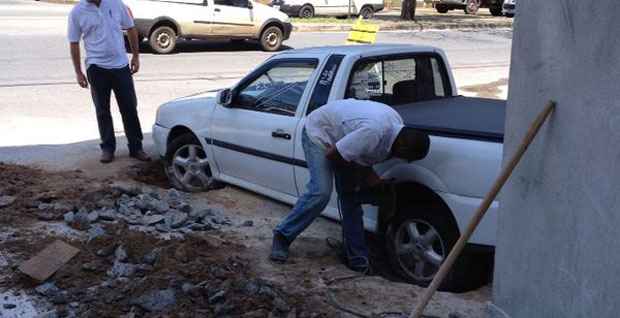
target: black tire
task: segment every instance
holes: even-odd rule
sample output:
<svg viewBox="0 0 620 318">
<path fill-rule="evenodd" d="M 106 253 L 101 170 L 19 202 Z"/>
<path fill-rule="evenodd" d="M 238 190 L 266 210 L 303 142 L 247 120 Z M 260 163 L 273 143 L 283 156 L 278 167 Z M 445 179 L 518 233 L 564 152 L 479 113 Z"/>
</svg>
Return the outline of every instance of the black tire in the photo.
<svg viewBox="0 0 620 318">
<path fill-rule="evenodd" d="M 459 228 L 446 209 L 439 205 L 414 206 L 412 203 L 404 206 L 388 227 L 386 234 L 386 244 L 390 264 L 395 273 L 407 282 L 422 286 L 428 286 L 443 262 L 459 237 Z M 440 286 L 440 290 L 458 292 L 465 291 L 472 285 L 462 279 L 466 276 L 463 257 L 459 259 Z M 412 244 L 409 227 L 412 223 L 420 240 Z M 432 230 L 435 234 L 428 236 L 436 238 L 429 244 L 421 243 L 426 234 L 431 234 Z M 427 257 L 434 260 L 439 264 L 433 265 L 428 261 L 421 259 Z M 426 264 L 419 273 L 416 265 L 421 262 Z M 421 257 L 423 251 L 427 251 L 429 256 Z M 407 245 L 411 246 L 412 252 L 404 252 L 408 250 Z"/>
<path fill-rule="evenodd" d="M 489 10 L 492 16 L 502 16 L 502 9 L 501 5 L 495 5 L 490 7 L 489 6 Z"/>
<path fill-rule="evenodd" d="M 187 192 L 200 192 L 209 190 L 213 186 L 215 182 L 212 176 L 211 170 L 208 163 L 200 165 L 202 160 L 206 160 L 207 156 L 201 144 L 193 134 L 186 133 L 176 137 L 169 143 L 165 160 L 165 171 L 171 185 L 176 189 Z M 184 168 L 175 164 L 175 159 L 185 157 L 188 159 L 188 166 Z M 181 175 L 184 171 L 191 174 L 196 173 L 189 182 L 184 181 Z M 195 157 L 200 158 L 201 161 L 194 161 L 189 149 L 193 147 L 195 151 Z M 209 179 L 205 182 L 197 175 L 201 172 Z"/>
<path fill-rule="evenodd" d="M 374 16 L 374 12 L 375 13 L 373 8 L 369 6 L 365 6 L 360 10 L 359 15 L 364 19 L 370 19 Z"/>
<path fill-rule="evenodd" d="M 438 13 L 440 13 L 444 14 L 448 12 L 449 11 L 449 7 L 448 6 L 444 4 L 445 5 L 440 4 L 436 4 L 435 8 Z"/>
<path fill-rule="evenodd" d="M 475 15 L 479 9 L 481 4 L 481 1 L 479 0 L 467 0 L 465 4 L 464 12 L 467 14 Z"/>
<path fill-rule="evenodd" d="M 271 52 L 279 50 L 281 47 L 283 39 L 283 33 L 282 29 L 276 26 L 270 26 L 263 31 L 261 35 L 260 42 L 262 49 L 265 51 Z"/>
<path fill-rule="evenodd" d="M 509 18 L 513 18 L 514 16 L 514 14 L 505 14 L 505 16 Z"/>
<path fill-rule="evenodd" d="M 175 31 L 171 27 L 167 26 L 160 26 L 155 28 L 149 37 L 149 43 L 152 49 L 155 53 L 162 54 L 166 54 L 171 53 L 175 49 L 177 36 Z"/>
<path fill-rule="evenodd" d="M 300 18 L 310 18 L 314 17 L 314 9 L 311 5 L 305 4 L 307 5 L 302 6 L 300 10 L 299 9 L 299 14 L 298 14 Z"/>
</svg>

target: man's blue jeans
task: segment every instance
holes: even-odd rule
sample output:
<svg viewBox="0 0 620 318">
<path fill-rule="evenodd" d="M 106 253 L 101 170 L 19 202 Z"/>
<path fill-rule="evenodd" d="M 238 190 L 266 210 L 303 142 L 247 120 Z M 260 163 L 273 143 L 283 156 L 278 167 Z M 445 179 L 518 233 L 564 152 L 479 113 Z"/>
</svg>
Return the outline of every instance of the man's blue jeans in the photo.
<svg viewBox="0 0 620 318">
<path fill-rule="evenodd" d="M 335 169 L 326 157 L 326 151 L 320 146 L 311 141 L 304 128 L 302 136 L 302 144 L 310 175 L 310 179 L 306 187 L 306 191 L 297 201 L 291 212 L 274 230 L 287 238 L 288 242 L 292 242 L 300 234 L 321 214 L 328 204 L 333 188 L 333 179 L 336 178 L 336 189 L 338 193 L 343 220 L 341 221 L 345 240 L 345 246 L 350 267 L 363 267 L 368 266 L 368 251 L 365 240 L 363 225 L 363 213 L 360 203 L 355 200 L 354 192 L 350 191 L 351 180 L 356 180 L 352 170 Z"/>
</svg>

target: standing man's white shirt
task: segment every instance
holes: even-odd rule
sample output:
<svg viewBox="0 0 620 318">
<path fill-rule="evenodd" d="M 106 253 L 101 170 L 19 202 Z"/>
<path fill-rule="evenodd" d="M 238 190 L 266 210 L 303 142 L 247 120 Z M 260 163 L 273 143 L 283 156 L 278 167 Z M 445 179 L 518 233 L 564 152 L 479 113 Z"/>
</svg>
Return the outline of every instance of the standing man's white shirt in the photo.
<svg viewBox="0 0 620 318">
<path fill-rule="evenodd" d="M 123 36 L 123 29 L 128 29 L 135 26 L 133 20 L 129 15 L 127 9 L 121 0 L 102 0 L 99 7 L 85 0 L 81 0 L 72 10 L 69 15 L 68 24 L 68 38 L 69 42 L 76 43 L 83 39 L 86 52 L 86 59 L 85 63 L 87 68 L 93 64 L 103 68 L 110 69 L 122 68 L 128 65 L 128 61 Z"/>
<path fill-rule="evenodd" d="M 390 154 L 393 143 L 404 126 L 401 116 L 392 108 L 384 104 L 365 100 L 348 99 L 331 102 L 312 112 L 307 118 L 305 124 L 306 132 L 312 141 L 325 147 L 335 145 L 338 151 L 345 160 L 365 166 L 371 166 L 388 158 Z"/>
</svg>

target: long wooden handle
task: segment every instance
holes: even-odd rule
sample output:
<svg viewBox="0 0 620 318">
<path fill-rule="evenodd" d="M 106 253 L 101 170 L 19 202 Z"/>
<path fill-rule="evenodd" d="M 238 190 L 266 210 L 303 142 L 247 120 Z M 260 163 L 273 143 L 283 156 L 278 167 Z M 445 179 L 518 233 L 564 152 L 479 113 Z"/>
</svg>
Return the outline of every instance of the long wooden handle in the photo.
<svg viewBox="0 0 620 318">
<path fill-rule="evenodd" d="M 411 313 L 410 318 L 420 318 L 433 295 L 448 273 L 483 217 L 501 189 L 512 173 L 514 169 L 546 120 L 555 108 L 555 102 L 549 101 L 544 110 L 540 113 L 532 124 L 517 151 L 512 157 L 507 165 L 502 169 L 501 173 L 479 207 L 465 231 L 456 243 L 446 259 L 441 266 L 422 298 L 422 300 Z"/>
</svg>

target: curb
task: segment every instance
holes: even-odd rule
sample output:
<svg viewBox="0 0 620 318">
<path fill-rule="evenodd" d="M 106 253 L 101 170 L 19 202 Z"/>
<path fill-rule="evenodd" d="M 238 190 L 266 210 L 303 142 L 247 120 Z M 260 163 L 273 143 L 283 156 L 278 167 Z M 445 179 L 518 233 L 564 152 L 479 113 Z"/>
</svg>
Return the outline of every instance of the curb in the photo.
<svg viewBox="0 0 620 318">
<path fill-rule="evenodd" d="M 396 23 L 392 24 L 384 25 L 379 24 L 380 31 L 415 31 L 438 30 L 461 30 L 484 29 L 512 28 L 512 21 L 507 22 L 493 23 L 487 23 L 483 22 L 479 23 L 464 23 L 424 24 L 420 23 L 412 25 L 413 24 L 400 24 Z M 349 32 L 353 26 L 349 24 L 307 24 L 300 23 L 294 24 L 293 29 L 296 32 Z"/>
</svg>

